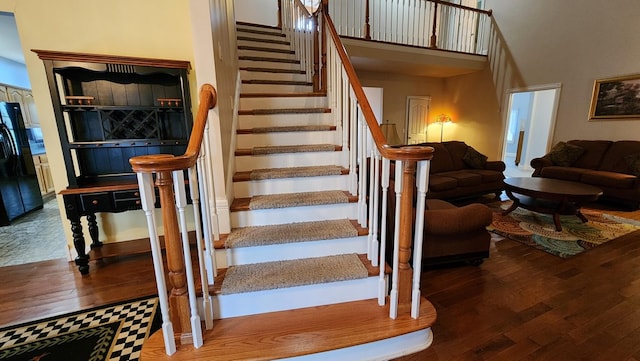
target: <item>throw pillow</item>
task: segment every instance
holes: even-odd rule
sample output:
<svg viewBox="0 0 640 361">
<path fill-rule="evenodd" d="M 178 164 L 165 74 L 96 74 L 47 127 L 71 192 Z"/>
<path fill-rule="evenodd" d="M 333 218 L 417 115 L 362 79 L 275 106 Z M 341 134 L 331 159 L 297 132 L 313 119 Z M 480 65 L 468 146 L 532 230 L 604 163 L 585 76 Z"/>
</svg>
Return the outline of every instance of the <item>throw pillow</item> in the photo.
<svg viewBox="0 0 640 361">
<path fill-rule="evenodd" d="M 568 167 L 570 166 L 584 153 L 585 149 L 579 146 L 574 145 L 563 142 L 559 142 L 552 148 L 549 154 L 549 158 L 554 165 Z"/>
<path fill-rule="evenodd" d="M 463 157 L 463 162 L 470 167 L 476 169 L 483 169 L 485 168 L 488 157 L 482 154 L 473 148 L 474 147 L 469 146 L 466 151 Z"/>
<path fill-rule="evenodd" d="M 627 155 L 623 158 L 626 163 L 629 167 L 634 175 L 640 177 L 640 153 L 634 153 L 636 154 Z"/>
</svg>

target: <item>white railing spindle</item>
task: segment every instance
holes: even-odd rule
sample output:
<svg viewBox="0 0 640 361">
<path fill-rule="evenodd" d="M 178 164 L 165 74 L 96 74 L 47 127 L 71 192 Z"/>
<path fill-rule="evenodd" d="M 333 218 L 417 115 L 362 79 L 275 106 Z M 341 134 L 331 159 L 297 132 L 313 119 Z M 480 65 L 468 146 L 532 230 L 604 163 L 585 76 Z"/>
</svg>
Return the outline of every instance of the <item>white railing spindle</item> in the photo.
<svg viewBox="0 0 640 361">
<path fill-rule="evenodd" d="M 426 202 L 426 196 L 428 185 L 429 161 L 421 161 L 417 163 L 416 179 L 417 197 L 414 238 L 413 265 L 413 270 L 420 270 L 422 262 L 422 252 L 425 208 Z M 413 276 L 411 316 L 415 319 L 419 318 L 420 298 L 421 293 L 420 288 L 420 272 L 414 271 Z"/>
</svg>

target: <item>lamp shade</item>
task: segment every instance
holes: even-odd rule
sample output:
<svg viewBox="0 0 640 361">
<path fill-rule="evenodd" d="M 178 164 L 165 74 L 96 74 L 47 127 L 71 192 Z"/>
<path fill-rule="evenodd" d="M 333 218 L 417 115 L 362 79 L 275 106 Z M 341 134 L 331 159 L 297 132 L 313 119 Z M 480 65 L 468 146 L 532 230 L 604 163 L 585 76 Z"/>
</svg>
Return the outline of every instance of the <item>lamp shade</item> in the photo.
<svg viewBox="0 0 640 361">
<path fill-rule="evenodd" d="M 387 119 L 387 121 L 380 125 L 382 131 L 389 145 L 398 145 L 403 143 L 399 136 L 397 131 L 396 124 L 394 123 L 390 123 Z"/>
</svg>

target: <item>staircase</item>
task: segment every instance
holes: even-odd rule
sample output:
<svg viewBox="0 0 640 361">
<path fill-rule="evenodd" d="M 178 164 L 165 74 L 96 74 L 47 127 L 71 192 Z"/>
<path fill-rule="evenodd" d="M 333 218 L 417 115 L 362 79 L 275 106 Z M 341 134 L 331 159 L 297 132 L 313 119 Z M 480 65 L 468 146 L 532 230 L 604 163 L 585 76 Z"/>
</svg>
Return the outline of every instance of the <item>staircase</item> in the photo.
<svg viewBox="0 0 640 361">
<path fill-rule="evenodd" d="M 358 224 L 358 197 L 348 192 L 350 172 L 345 163 L 340 125 L 336 124 L 325 93 L 315 92 L 310 78 L 300 66 L 300 62 L 287 37 L 277 28 L 238 23 L 237 30 L 238 50 L 242 84 L 238 119 L 233 186 L 234 200 L 230 207 L 232 231 L 218 242 L 215 253 L 218 272 L 213 289 L 214 328 L 203 331 L 204 343 L 199 349 L 183 343 L 171 357 L 166 354 L 161 332 L 157 332 L 144 344 L 142 360 L 270 360 L 279 359 L 314 360 L 385 360 L 416 352 L 429 346 L 432 339 L 430 328 L 435 319 L 435 311 L 430 303 L 423 299 L 420 308 L 420 317 L 413 319 L 407 312 L 391 320 L 388 306 L 378 304 L 378 293 L 388 294 L 388 278 L 368 258 L 369 232 L 365 225 Z"/>
</svg>

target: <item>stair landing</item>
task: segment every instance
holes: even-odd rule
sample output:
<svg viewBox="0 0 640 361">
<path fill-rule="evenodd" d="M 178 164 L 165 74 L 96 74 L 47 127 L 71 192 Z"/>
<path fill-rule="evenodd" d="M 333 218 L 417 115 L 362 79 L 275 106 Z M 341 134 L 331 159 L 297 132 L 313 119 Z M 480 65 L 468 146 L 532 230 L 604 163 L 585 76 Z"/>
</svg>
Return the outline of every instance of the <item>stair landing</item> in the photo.
<svg viewBox="0 0 640 361">
<path fill-rule="evenodd" d="M 237 317 L 215 321 L 212 329 L 203 331 L 204 345 L 198 349 L 194 349 L 192 345 L 181 345 L 173 356 L 169 356 L 165 353 L 162 331 L 157 331 L 144 343 L 140 360 L 169 360 L 173 361 L 192 360 L 270 360 L 290 358 L 298 358 L 302 360 L 344 360 L 389 359 L 417 352 L 428 347 L 432 341 L 432 334 L 430 328 L 436 319 L 436 312 L 432 304 L 423 298 L 421 302 L 419 319 L 412 319 L 408 313 L 400 315 L 394 320 L 389 318 L 389 306 L 378 306 L 377 300 L 366 300 L 249 316 Z"/>
</svg>

